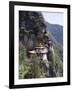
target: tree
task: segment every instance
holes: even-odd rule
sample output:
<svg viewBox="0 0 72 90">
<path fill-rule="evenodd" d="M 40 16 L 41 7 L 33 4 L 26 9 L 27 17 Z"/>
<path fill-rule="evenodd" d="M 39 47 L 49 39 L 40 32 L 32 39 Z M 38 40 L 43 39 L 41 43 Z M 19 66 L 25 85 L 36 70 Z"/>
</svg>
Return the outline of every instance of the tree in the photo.
<svg viewBox="0 0 72 90">
<path fill-rule="evenodd" d="M 24 45 L 20 42 L 19 45 L 19 79 L 23 79 L 26 74 L 28 71 L 30 67 L 29 65 L 29 61 L 27 57 L 26 49 Z"/>
</svg>

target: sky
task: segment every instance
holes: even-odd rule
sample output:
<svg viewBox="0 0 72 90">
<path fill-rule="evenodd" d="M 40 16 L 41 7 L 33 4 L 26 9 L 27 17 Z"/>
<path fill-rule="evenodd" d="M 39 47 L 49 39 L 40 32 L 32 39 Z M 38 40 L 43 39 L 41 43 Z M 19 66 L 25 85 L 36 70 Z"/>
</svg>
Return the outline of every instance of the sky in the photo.
<svg viewBox="0 0 72 90">
<path fill-rule="evenodd" d="M 63 13 L 51 12 L 42 12 L 43 15 L 45 20 L 50 23 L 52 24 L 56 24 L 63 25 Z"/>
</svg>

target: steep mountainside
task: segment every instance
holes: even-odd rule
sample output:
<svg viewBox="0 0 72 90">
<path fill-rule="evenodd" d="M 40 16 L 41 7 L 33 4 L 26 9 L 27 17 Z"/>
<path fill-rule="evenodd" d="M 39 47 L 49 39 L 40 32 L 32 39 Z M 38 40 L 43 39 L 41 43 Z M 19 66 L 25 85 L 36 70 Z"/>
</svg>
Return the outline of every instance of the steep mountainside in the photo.
<svg viewBox="0 0 72 90">
<path fill-rule="evenodd" d="M 59 44 L 63 45 L 63 26 L 60 25 L 47 23 L 48 27 L 48 31 L 53 35 Z"/>
<path fill-rule="evenodd" d="M 26 47 L 28 49 L 33 49 L 33 48 L 35 45 L 36 41 L 38 41 L 39 39 L 40 43 L 42 39 L 43 41 L 43 34 L 45 31 L 46 27 L 45 22 L 41 13 L 39 12 L 33 12 L 23 11 L 25 12 L 21 11 L 19 13 L 19 26 L 20 30 L 19 33 L 20 31 L 19 38 L 21 42 L 22 40 L 22 42 Z"/>
</svg>

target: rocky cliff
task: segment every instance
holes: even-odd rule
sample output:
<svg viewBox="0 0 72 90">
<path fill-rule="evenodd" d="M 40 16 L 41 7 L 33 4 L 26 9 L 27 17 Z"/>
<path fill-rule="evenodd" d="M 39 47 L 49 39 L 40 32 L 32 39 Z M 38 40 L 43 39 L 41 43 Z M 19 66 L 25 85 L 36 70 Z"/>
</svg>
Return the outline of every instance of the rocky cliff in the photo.
<svg viewBox="0 0 72 90">
<path fill-rule="evenodd" d="M 42 43 L 47 43 L 47 40 L 46 42 L 44 41 L 48 38 L 46 37 L 45 36 L 46 32 L 47 34 L 46 29 L 46 25 L 43 17 L 41 13 L 39 12 L 33 12 L 29 11 L 31 12 L 27 11 L 22 12 L 24 11 L 20 11 L 19 14 L 19 27 L 20 31 L 19 38 L 21 42 L 22 40 L 23 44 L 27 47 L 25 48 L 32 49 L 33 49 L 35 44 L 38 42 L 40 43 L 41 42 Z"/>
</svg>

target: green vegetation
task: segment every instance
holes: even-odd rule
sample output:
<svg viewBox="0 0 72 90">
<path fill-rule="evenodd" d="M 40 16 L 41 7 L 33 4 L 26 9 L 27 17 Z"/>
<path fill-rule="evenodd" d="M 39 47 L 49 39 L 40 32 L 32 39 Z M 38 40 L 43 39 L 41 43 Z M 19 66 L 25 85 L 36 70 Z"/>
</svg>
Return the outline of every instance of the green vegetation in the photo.
<svg viewBox="0 0 72 90">
<path fill-rule="evenodd" d="M 41 74 L 40 69 L 40 61 L 36 54 L 34 55 L 33 55 L 31 59 L 29 60 L 31 60 L 30 64 L 30 68 L 28 73 L 26 74 L 30 74 L 32 78 L 36 78 L 40 77 Z M 29 76 L 28 75 L 28 77 L 29 77 Z"/>
<path fill-rule="evenodd" d="M 23 79 L 26 74 L 27 73 L 29 69 L 29 64 L 28 66 L 29 62 L 29 61 L 26 54 L 26 49 L 20 41 L 19 48 L 19 79 Z"/>
<path fill-rule="evenodd" d="M 53 73 L 49 73 L 48 72 L 48 71 L 46 66 L 47 62 L 45 63 L 42 59 L 41 61 L 40 57 L 35 54 L 30 56 L 32 57 L 30 58 L 28 58 L 26 53 L 26 49 L 22 44 L 21 42 L 19 48 L 20 49 L 19 54 L 19 79 L 30 78 L 34 78 L 47 77 L 43 74 L 46 73 L 44 74 L 48 74 L 50 75 L 48 76 L 53 76 L 49 74 L 51 74 Z M 63 72 L 63 64 L 62 60 L 60 60 L 59 56 L 57 54 L 57 52 L 56 54 L 53 50 L 48 56 L 48 58 L 50 63 L 49 67 L 50 66 L 49 68 L 50 72 L 52 72 L 51 71 L 57 75 L 54 76 L 58 76 L 56 77 L 61 76 L 64 74 L 62 74 Z"/>
<path fill-rule="evenodd" d="M 26 54 L 26 49 L 21 42 L 19 45 L 19 79 L 30 78 L 38 78 L 43 75 L 43 73 L 45 70 L 44 66 L 44 62 L 39 58 L 41 57 L 39 57 L 35 54 L 31 56 L 32 57 L 28 59 L 27 55 Z"/>
</svg>

